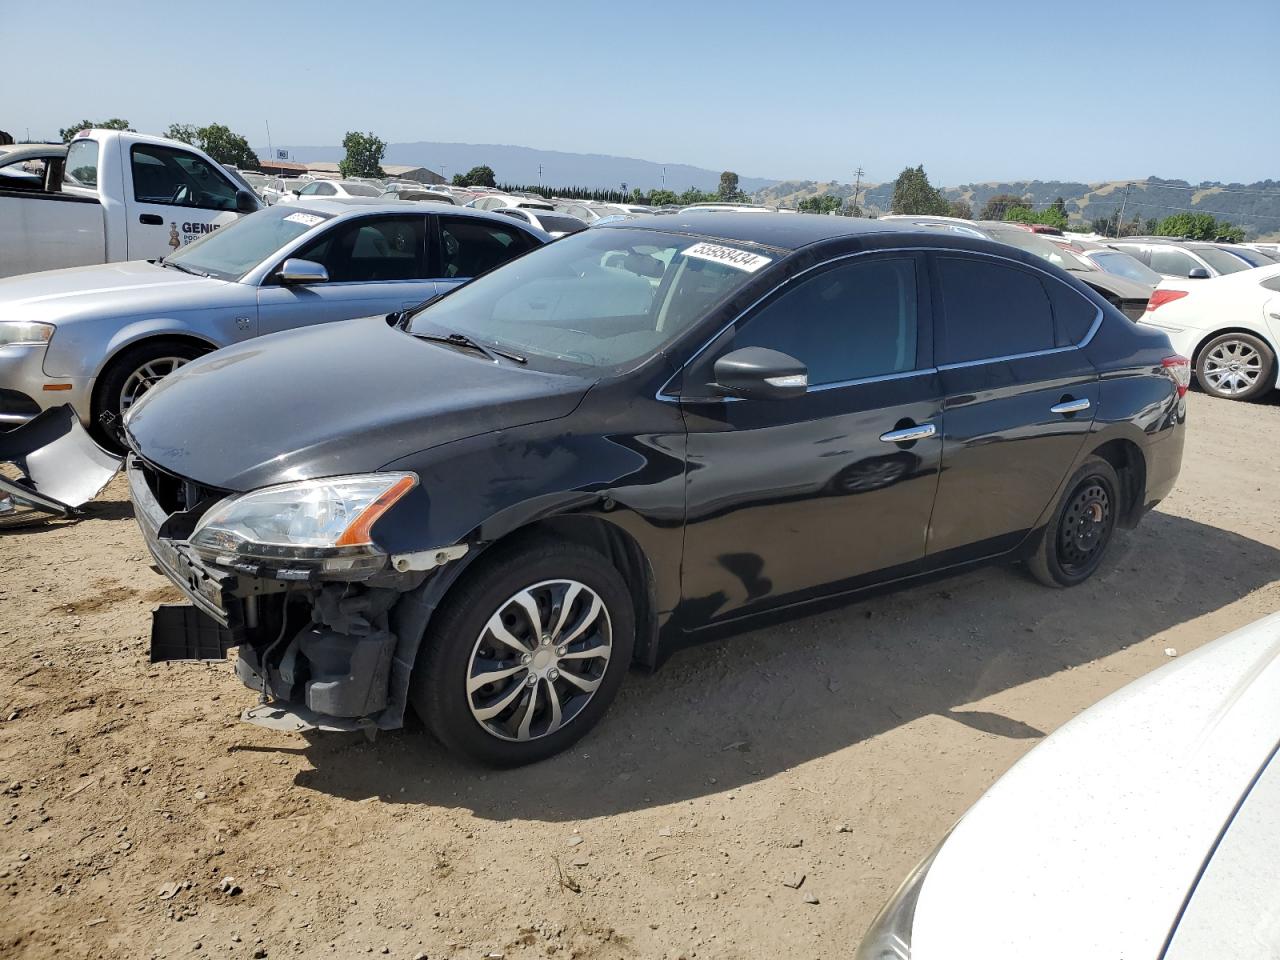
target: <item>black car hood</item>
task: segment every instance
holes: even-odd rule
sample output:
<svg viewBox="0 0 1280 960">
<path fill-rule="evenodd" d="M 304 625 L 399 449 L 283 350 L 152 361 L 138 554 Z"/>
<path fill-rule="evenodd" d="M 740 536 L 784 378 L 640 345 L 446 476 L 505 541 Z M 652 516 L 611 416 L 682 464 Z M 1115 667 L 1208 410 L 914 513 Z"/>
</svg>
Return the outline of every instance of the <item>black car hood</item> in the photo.
<svg viewBox="0 0 1280 960">
<path fill-rule="evenodd" d="M 165 470 L 203 485 L 241 492 L 275 483 L 373 471 L 401 457 L 438 445 L 492 431 L 566 416 L 576 407 L 593 382 L 582 378 L 535 371 L 506 360 L 494 363 L 472 352 L 417 339 L 377 317 L 327 324 L 253 340 L 218 351 L 187 366 L 154 386 L 132 411 L 126 428 L 132 446 L 146 459 Z"/>
</svg>

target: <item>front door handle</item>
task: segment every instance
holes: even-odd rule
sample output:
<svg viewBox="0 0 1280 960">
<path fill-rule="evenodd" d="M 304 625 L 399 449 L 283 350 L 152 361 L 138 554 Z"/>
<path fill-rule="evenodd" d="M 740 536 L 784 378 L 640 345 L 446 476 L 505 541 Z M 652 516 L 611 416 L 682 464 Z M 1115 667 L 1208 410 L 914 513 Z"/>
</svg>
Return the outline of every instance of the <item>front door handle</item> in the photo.
<svg viewBox="0 0 1280 960">
<path fill-rule="evenodd" d="M 938 431 L 933 423 L 925 423 L 887 432 L 881 435 L 879 439 L 887 443 L 904 443 L 917 441 L 935 436 Z"/>
<path fill-rule="evenodd" d="M 1061 402 L 1052 406 L 1049 412 L 1062 415 L 1070 415 L 1090 409 L 1091 403 L 1088 398 L 1082 398 L 1080 399 L 1065 399 Z"/>
<path fill-rule="evenodd" d="M 163 219 L 160 215 L 143 213 L 139 217 L 139 223 L 146 225 L 163 225 Z"/>
</svg>

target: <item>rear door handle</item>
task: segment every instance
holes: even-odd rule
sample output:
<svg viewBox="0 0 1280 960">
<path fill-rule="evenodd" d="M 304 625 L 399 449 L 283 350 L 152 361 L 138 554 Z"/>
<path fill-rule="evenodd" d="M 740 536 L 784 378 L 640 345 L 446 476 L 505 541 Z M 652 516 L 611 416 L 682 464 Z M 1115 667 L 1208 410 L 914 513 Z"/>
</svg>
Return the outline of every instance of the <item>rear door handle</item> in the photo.
<svg viewBox="0 0 1280 960">
<path fill-rule="evenodd" d="M 1083 398 L 1072 400 L 1065 400 L 1051 407 L 1049 411 L 1056 414 L 1067 415 L 1082 412 L 1090 408 L 1091 404 L 1089 398 Z"/>
<path fill-rule="evenodd" d="M 163 219 L 160 215 L 143 213 L 139 217 L 139 223 L 146 225 L 163 225 Z"/>
<path fill-rule="evenodd" d="M 881 435 L 879 439 L 887 443 L 906 443 L 928 438 L 935 436 L 937 432 L 936 426 L 931 423 L 925 423 L 887 432 Z"/>
</svg>

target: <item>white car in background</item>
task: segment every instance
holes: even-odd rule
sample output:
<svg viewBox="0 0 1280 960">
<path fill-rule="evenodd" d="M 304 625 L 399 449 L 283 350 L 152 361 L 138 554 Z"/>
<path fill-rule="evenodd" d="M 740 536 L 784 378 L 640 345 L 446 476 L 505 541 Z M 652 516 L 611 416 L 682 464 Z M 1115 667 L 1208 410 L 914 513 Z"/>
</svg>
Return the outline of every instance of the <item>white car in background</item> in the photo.
<svg viewBox="0 0 1280 960">
<path fill-rule="evenodd" d="M 465 203 L 464 206 L 475 209 L 490 211 L 495 211 L 507 208 L 530 209 L 553 211 L 555 206 L 549 201 L 544 199 L 502 194 L 490 194 Z"/>
<path fill-rule="evenodd" d="M 341 199 L 354 197 L 379 199 L 382 192 L 378 187 L 361 181 L 349 180 L 314 180 L 278 199 L 279 203 L 291 203 L 298 200 L 317 199 Z"/>
<path fill-rule="evenodd" d="M 854 960 L 1260 960 L 1280 955 L 1280 619 L 1279 613 L 1223 637 L 1120 690 L 1062 727 L 1024 757 L 970 809 L 938 846 L 910 875 L 871 926 Z"/>
<path fill-rule="evenodd" d="M 553 238 L 558 238 L 587 228 L 588 224 L 577 218 L 564 213 L 539 209 L 506 207 L 497 209 L 492 212 L 506 216 L 546 232 Z"/>
<path fill-rule="evenodd" d="M 1277 356 L 1280 347 L 1280 265 L 1248 270 L 1208 280 L 1163 280 L 1152 296 L 1141 322 L 1165 331 L 1177 353 L 1190 358 L 1197 382 L 1206 393 L 1219 398 L 1244 401 L 1258 400 L 1279 387 Z"/>
</svg>

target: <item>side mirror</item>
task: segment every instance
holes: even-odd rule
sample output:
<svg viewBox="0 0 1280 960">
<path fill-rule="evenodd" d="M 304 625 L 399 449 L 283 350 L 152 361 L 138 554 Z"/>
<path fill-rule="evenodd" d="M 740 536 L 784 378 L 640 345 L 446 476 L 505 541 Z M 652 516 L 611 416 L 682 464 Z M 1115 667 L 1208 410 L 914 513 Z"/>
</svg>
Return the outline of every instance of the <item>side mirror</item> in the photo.
<svg viewBox="0 0 1280 960">
<path fill-rule="evenodd" d="M 805 395 L 808 387 L 807 367 L 801 361 L 778 351 L 760 347 L 747 347 L 730 352 L 716 361 L 713 369 L 716 386 L 727 395 L 748 399 L 780 400 Z"/>
<path fill-rule="evenodd" d="M 326 268 L 322 265 L 313 261 L 301 259 L 290 258 L 285 260 L 275 275 L 279 282 L 286 285 L 304 285 L 328 282 L 329 278 Z"/>
<path fill-rule="evenodd" d="M 1209 279 L 1210 276 L 1206 268 L 1198 266 L 1191 268 L 1188 274 L 1188 279 Z"/>
<path fill-rule="evenodd" d="M 237 212 L 244 213 L 249 213 L 257 211 L 260 205 L 254 194 L 247 190 L 243 189 L 239 189 L 236 193 L 235 200 L 235 207 Z"/>
</svg>

